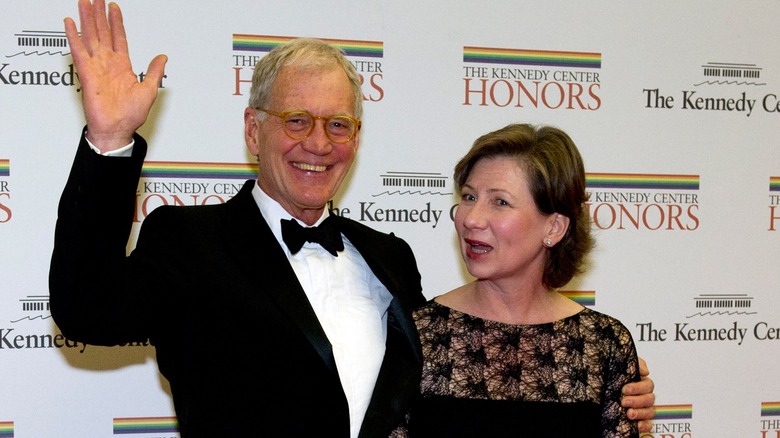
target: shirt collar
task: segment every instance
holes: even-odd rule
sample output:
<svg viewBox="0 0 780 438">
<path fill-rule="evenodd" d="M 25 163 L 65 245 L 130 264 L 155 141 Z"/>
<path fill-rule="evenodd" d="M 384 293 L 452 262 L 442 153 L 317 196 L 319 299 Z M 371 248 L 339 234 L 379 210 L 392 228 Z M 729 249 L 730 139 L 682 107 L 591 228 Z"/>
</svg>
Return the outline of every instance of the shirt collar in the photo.
<svg viewBox="0 0 780 438">
<path fill-rule="evenodd" d="M 304 227 L 309 226 L 295 218 L 288 212 L 275 200 L 262 190 L 256 182 L 252 189 L 252 195 L 262 215 L 267 222 L 278 242 L 286 248 L 283 242 L 281 228 L 281 219 L 294 219 L 300 223 Z M 329 216 L 328 208 L 324 208 L 321 216 L 314 225 L 319 225 L 323 220 Z"/>
</svg>

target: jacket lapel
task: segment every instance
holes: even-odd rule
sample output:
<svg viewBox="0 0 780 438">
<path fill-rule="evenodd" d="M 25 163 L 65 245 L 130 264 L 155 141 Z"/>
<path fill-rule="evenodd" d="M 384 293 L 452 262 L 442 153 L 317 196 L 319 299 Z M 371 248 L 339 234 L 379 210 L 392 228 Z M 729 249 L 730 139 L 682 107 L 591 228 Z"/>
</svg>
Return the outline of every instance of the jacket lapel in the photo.
<svg viewBox="0 0 780 438">
<path fill-rule="evenodd" d="M 395 264 L 400 266 L 399 263 L 388 259 L 383 242 L 368 238 L 362 230 L 349 220 L 339 217 L 340 229 L 355 247 L 364 259 L 372 271 L 394 297 L 398 328 L 409 345 L 419 347 L 419 337 L 410 313 L 412 309 L 424 303 L 424 298 L 418 290 L 410 290 L 410 284 L 414 281 L 419 281 L 419 277 L 415 277 L 410 273 L 406 275 L 399 275 L 400 268 L 391 266 Z M 413 348 L 415 355 L 421 360 L 420 348 Z M 391 315 L 395 306 L 391 305 Z M 419 275 L 416 271 L 413 275 Z M 373 229 L 369 231 L 376 233 Z"/>
<path fill-rule="evenodd" d="M 382 364 L 372 397 L 359 433 L 360 438 L 389 436 L 391 432 L 404 422 L 404 416 L 408 413 L 414 398 L 419 392 L 421 365 L 418 352 L 418 348 L 409 343 L 404 323 L 406 311 L 401 308 L 398 300 L 394 299 L 388 312 L 388 325 L 385 358 Z"/>
<path fill-rule="evenodd" d="M 385 355 L 369 406 L 359 433 L 359 437 L 371 437 L 388 436 L 391 431 L 401 424 L 414 398 L 419 392 L 419 382 L 422 360 L 419 337 L 409 310 L 417 303 L 408 301 L 411 294 L 417 297 L 418 291 L 410 291 L 410 285 L 416 277 L 417 273 L 399 276 L 399 268 L 392 269 L 395 261 L 389 260 L 384 250 L 383 242 L 365 235 L 363 230 L 347 220 L 340 218 L 342 231 L 361 254 L 374 274 L 387 288 L 394 297 L 388 310 L 386 348 Z"/>
<path fill-rule="evenodd" d="M 226 237 L 226 245 L 233 246 L 237 262 L 251 284 L 257 284 L 258 293 L 264 293 L 273 299 L 283 311 L 291 318 L 304 334 L 330 370 L 337 376 L 337 370 L 331 346 L 286 256 L 260 212 L 251 193 L 255 181 L 247 181 L 239 193 L 225 204 L 227 209 L 227 220 L 233 222 L 233 226 L 225 228 L 230 235 Z"/>
</svg>

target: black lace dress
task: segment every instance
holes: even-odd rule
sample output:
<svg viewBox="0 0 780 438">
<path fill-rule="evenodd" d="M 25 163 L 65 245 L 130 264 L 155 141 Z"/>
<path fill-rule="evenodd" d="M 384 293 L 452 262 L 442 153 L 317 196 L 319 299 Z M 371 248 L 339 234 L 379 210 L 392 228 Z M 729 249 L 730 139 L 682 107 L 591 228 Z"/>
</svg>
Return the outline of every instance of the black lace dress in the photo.
<svg viewBox="0 0 780 438">
<path fill-rule="evenodd" d="M 574 315 L 555 322 L 536 325 L 514 325 L 481 319 L 431 301 L 414 313 L 422 343 L 424 360 L 420 402 L 412 409 L 408 434 L 413 437 L 578 437 L 638 437 L 636 423 L 627 419 L 625 409 L 620 406 L 621 389 L 624 384 L 639 379 L 636 350 L 630 333 L 618 320 L 587 308 Z"/>
</svg>

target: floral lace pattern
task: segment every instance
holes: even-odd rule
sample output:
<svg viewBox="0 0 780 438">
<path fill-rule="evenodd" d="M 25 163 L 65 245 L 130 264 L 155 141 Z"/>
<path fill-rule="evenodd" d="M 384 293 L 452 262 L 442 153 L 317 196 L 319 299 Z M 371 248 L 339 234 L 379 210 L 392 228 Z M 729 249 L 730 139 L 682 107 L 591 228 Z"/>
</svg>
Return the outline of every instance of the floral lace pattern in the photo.
<svg viewBox="0 0 780 438">
<path fill-rule="evenodd" d="M 461 399 L 503 400 L 529 402 L 564 403 L 591 402 L 601 407 L 602 437 L 638 436 L 636 423 L 627 419 L 625 409 L 620 406 L 621 388 L 628 382 L 638 380 L 638 363 L 634 344 L 629 331 L 616 319 L 587 308 L 572 316 L 555 322 L 535 325 L 514 325 L 481 319 L 449 308 L 432 301 L 413 313 L 423 346 L 424 364 L 421 389 L 423 397 L 447 397 Z"/>
</svg>

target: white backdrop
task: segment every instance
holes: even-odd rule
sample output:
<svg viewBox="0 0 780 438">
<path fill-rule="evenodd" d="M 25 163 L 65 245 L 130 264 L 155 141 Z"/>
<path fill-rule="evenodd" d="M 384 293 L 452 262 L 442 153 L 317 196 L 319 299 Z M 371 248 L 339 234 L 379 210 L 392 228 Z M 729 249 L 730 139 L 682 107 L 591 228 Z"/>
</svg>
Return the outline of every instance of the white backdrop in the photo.
<svg viewBox="0 0 780 438">
<path fill-rule="evenodd" d="M 166 53 L 170 58 L 155 111 L 141 132 L 151 143 L 145 174 L 139 186 L 137 222 L 160 203 L 219 203 L 255 171 L 242 143 L 242 115 L 252 66 L 267 43 L 299 36 L 320 37 L 366 52 L 348 52 L 364 78 L 365 116 L 358 159 L 345 188 L 333 202 L 340 213 L 407 239 L 417 256 L 426 296 L 433 297 L 467 281 L 455 245 L 450 210 L 454 204 L 452 166 L 477 136 L 511 122 L 551 123 L 569 132 L 585 158 L 598 241 L 590 271 L 567 287 L 587 305 L 617 317 L 629 327 L 657 385 L 658 416 L 651 436 L 659 438 L 726 437 L 780 437 L 780 383 L 772 376 L 780 357 L 779 230 L 780 226 L 780 58 L 777 51 L 778 0 L 656 2 L 482 1 L 478 5 L 437 0 L 414 3 L 387 1 L 211 2 L 182 9 L 181 2 L 126 0 L 122 5 L 135 69 L 141 75 L 154 54 Z M 48 312 L 47 276 L 58 198 L 67 176 L 83 121 L 78 83 L 64 39 L 62 17 L 77 16 L 76 1 L 5 0 L 0 15 L 0 339 L 0 437 L 176 437 L 167 383 L 157 372 L 153 349 L 145 346 L 98 347 L 75 344 L 60 335 Z M 219 355 L 219 344 L 203 347 Z"/>
</svg>

